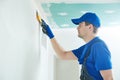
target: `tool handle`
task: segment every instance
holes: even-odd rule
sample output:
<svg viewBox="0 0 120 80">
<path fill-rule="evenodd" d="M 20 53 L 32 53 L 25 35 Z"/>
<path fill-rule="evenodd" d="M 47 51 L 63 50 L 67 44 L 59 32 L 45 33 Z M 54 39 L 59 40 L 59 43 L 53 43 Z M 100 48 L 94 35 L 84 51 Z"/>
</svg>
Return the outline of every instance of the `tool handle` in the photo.
<svg viewBox="0 0 120 80">
<path fill-rule="evenodd" d="M 36 12 L 36 18 L 40 25 L 41 23 L 42 25 L 42 19 L 39 15 L 37 10 Z"/>
</svg>

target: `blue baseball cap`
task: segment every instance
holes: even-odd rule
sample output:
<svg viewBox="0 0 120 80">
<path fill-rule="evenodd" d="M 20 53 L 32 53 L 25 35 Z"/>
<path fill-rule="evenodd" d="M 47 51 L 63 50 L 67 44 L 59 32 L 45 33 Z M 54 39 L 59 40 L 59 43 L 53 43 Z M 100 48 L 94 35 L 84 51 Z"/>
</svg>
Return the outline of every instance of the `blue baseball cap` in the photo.
<svg viewBox="0 0 120 80">
<path fill-rule="evenodd" d="M 97 28 L 101 27 L 100 26 L 100 19 L 99 18 L 96 14 L 91 12 L 88 12 L 86 13 L 79 18 L 73 19 L 71 19 L 74 24 L 79 25 L 79 23 L 83 22 L 85 22 L 83 21 L 88 22 Z"/>
</svg>

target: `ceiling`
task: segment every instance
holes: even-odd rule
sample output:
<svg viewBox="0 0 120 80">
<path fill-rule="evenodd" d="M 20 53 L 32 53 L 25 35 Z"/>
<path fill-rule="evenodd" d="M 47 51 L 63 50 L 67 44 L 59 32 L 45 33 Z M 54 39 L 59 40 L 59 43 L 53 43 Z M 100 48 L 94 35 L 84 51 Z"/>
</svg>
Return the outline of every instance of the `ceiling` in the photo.
<svg viewBox="0 0 120 80">
<path fill-rule="evenodd" d="M 43 3 L 62 3 L 60 2 L 69 3 L 116 3 L 120 2 L 120 0 L 35 0 L 40 2 Z"/>
<path fill-rule="evenodd" d="M 86 12 L 95 12 L 100 18 L 101 22 L 101 26 L 109 27 L 113 26 L 117 26 L 120 25 L 120 3 L 112 2 L 114 3 L 65 3 L 61 2 L 63 3 L 41 3 L 42 9 L 43 7 L 44 12 L 47 17 L 47 21 L 48 20 L 50 25 L 54 28 L 72 28 L 76 26 L 77 25 L 72 24 L 71 19 L 73 18 L 77 18 L 79 17 Z"/>
</svg>

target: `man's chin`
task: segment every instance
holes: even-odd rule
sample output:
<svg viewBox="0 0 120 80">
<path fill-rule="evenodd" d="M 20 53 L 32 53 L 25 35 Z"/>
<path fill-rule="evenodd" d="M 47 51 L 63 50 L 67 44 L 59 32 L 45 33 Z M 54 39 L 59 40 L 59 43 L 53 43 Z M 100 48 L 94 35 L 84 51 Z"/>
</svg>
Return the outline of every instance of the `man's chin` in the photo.
<svg viewBox="0 0 120 80">
<path fill-rule="evenodd" d="M 78 35 L 79 38 L 84 38 L 82 36 Z"/>
</svg>

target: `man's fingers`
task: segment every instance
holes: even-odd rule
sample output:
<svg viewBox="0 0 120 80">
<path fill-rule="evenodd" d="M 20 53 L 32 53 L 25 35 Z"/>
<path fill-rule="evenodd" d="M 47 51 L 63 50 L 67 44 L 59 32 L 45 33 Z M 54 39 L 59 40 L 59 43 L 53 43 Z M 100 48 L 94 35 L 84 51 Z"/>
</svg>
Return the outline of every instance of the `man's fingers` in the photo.
<svg viewBox="0 0 120 80">
<path fill-rule="evenodd" d="M 47 34 L 47 32 L 43 27 L 42 29 L 43 33 Z"/>
</svg>

